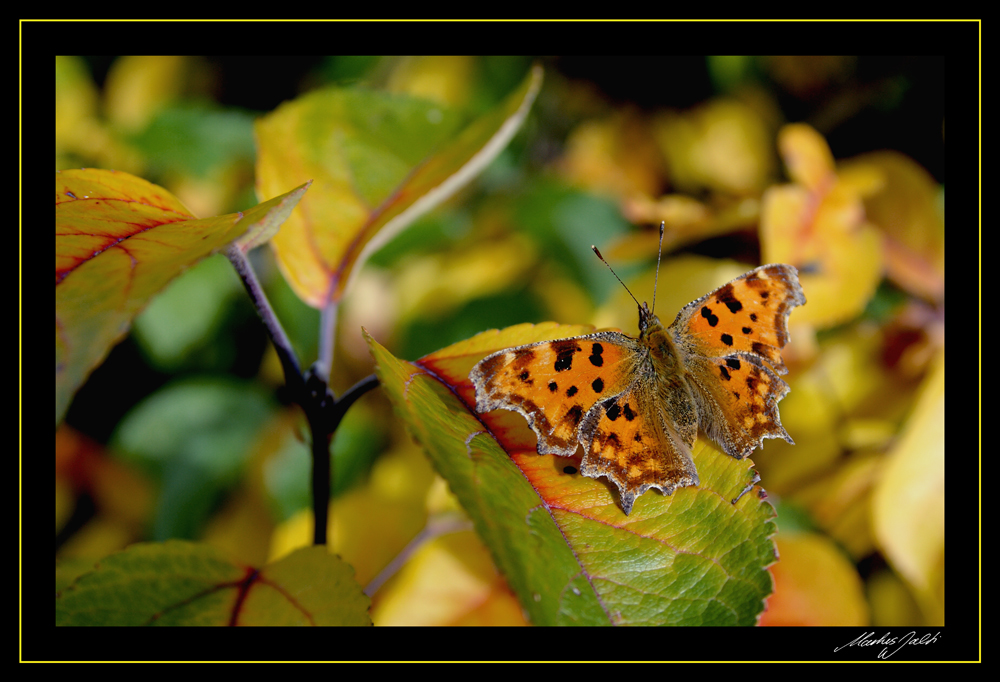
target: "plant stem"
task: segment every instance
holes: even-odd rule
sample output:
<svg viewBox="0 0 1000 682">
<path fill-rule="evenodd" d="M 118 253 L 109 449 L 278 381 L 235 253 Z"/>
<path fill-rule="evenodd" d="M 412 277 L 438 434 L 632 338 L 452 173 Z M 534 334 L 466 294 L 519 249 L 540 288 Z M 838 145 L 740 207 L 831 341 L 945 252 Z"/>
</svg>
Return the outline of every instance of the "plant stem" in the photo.
<svg viewBox="0 0 1000 682">
<path fill-rule="evenodd" d="M 335 431 L 347 410 L 360 396 L 378 386 L 378 380 L 375 374 L 372 374 L 359 381 L 349 389 L 343 393 L 341 397 L 336 402 L 330 414 L 330 420 L 329 427 L 332 433 Z"/>
<path fill-rule="evenodd" d="M 321 311 L 321 320 L 319 346 L 317 363 L 322 369 L 324 380 L 329 383 L 333 362 L 337 316 L 339 307 L 337 303 L 331 300 Z"/>
<path fill-rule="evenodd" d="M 268 301 L 249 261 L 239 247 L 232 245 L 226 250 L 226 255 L 234 266 L 266 327 L 280 359 L 292 400 L 302 406 L 310 427 L 312 462 L 311 483 L 314 517 L 314 545 L 326 544 L 331 483 L 331 439 L 348 408 L 363 394 L 379 384 L 374 374 L 363 379 L 345 392 L 338 402 L 328 386 L 333 357 L 333 349 L 338 306 L 331 301 L 322 311 L 320 338 L 320 357 L 310 370 L 303 374 L 290 342 Z"/>
<path fill-rule="evenodd" d="M 311 484 L 313 500 L 314 520 L 314 545 L 323 545 L 327 544 L 328 526 L 328 518 L 331 484 L 331 457 L 330 444 L 333 433 L 326 428 L 325 419 L 309 417 L 312 446 L 312 477 Z"/>
<path fill-rule="evenodd" d="M 226 250 L 226 255 L 238 273 L 258 313 L 264 322 L 279 357 L 284 371 L 286 383 L 296 396 L 305 384 L 300 366 L 290 342 L 280 322 L 272 309 L 251 265 L 242 250 L 233 243 Z"/>
<path fill-rule="evenodd" d="M 378 385 L 378 380 L 374 374 L 361 380 L 349 389 L 327 409 L 324 409 L 321 417 L 314 420 L 310 418 L 313 442 L 312 488 L 314 516 L 314 544 L 325 544 L 327 536 L 328 516 L 331 482 L 331 464 L 330 441 L 348 408 L 362 395 Z M 312 373 L 307 383 L 319 385 L 323 378 Z M 316 446 L 317 442 L 325 443 L 327 456 L 323 458 L 321 449 Z"/>
</svg>

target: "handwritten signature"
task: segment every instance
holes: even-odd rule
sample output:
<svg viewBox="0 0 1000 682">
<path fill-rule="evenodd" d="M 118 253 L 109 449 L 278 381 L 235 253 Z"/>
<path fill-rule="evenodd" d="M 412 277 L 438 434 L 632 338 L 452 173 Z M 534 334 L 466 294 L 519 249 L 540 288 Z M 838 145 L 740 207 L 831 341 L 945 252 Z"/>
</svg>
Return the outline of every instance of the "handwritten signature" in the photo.
<svg viewBox="0 0 1000 682">
<path fill-rule="evenodd" d="M 883 646 L 882 651 L 878 654 L 877 659 L 888 659 L 906 645 L 928 645 L 937 641 L 940 636 L 940 632 L 933 634 L 928 633 L 918 638 L 915 631 L 911 631 L 901 636 L 892 636 L 890 631 L 881 637 L 875 638 L 875 632 L 864 633 L 848 643 L 835 648 L 834 653 L 848 647 L 856 646 L 860 647 Z"/>
</svg>

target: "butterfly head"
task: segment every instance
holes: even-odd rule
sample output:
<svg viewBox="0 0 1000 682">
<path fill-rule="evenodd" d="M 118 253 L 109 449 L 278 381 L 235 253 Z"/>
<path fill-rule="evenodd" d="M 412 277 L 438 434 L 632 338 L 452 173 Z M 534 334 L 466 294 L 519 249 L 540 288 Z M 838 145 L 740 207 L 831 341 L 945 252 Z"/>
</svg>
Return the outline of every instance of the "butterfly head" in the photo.
<svg viewBox="0 0 1000 682">
<path fill-rule="evenodd" d="M 644 336 L 661 326 L 660 322 L 654 314 L 656 289 L 658 281 L 658 273 L 665 223 L 661 221 L 659 233 L 659 241 L 656 277 L 654 284 L 653 305 L 649 306 L 645 301 L 641 305 L 626 285 L 622 281 L 603 257 L 597 247 L 592 245 L 592 249 L 601 261 L 605 263 L 636 303 L 639 310 L 639 326 L 640 336 Z"/>
<path fill-rule="evenodd" d="M 657 316 L 652 311 L 647 303 L 643 302 L 639 307 L 639 327 L 640 335 L 644 334 L 648 331 L 655 327 L 660 326 L 660 322 Z"/>
</svg>

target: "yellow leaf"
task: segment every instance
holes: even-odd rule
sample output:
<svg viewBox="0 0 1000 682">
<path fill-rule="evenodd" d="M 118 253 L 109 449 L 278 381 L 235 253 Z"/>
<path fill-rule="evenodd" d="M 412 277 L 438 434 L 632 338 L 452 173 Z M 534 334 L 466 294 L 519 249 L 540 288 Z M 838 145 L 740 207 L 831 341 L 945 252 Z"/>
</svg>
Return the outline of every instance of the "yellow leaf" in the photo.
<svg viewBox="0 0 1000 682">
<path fill-rule="evenodd" d="M 765 193 L 762 201 L 760 235 L 763 262 L 789 262 L 797 267 L 803 290 L 810 303 L 797 317 L 796 323 L 827 327 L 848 321 L 859 315 L 873 294 L 882 276 L 883 260 L 882 237 L 873 225 L 865 220 L 862 191 L 871 191 L 872 184 L 858 185 L 853 178 L 845 180 L 836 174 L 830 151 L 822 137 L 806 125 L 787 126 L 779 135 L 779 146 L 795 184 L 771 187 Z"/>
<path fill-rule="evenodd" d="M 60 421 L 73 395 L 92 370 L 104 359 L 110 348 L 128 332 L 133 317 L 144 307 L 150 298 L 187 267 L 250 231 L 249 245 L 260 240 L 286 217 L 306 189 L 306 185 L 245 212 L 198 220 L 175 197 L 161 187 L 127 173 L 96 169 L 84 169 L 56 172 L 56 422 Z"/>
<path fill-rule="evenodd" d="M 921 389 L 919 399 L 886 463 L 882 478 L 876 485 L 873 497 L 873 521 L 876 537 L 893 567 L 912 587 L 930 624 L 943 624 L 944 587 L 944 359 L 941 351 Z"/>
<path fill-rule="evenodd" d="M 300 210 L 271 242 L 283 274 L 300 298 L 317 309 L 340 300 L 354 273 L 388 239 L 459 189 L 484 168 L 508 142 L 524 120 L 541 85 L 542 69 L 537 66 L 499 107 L 457 133 L 458 115 L 436 104 L 397 95 L 336 88 L 320 90 L 285 105 L 258 121 L 256 128 L 259 150 L 257 168 L 258 192 L 264 196 L 289 183 L 315 177 L 319 191 L 311 193 Z"/>
<path fill-rule="evenodd" d="M 830 540 L 818 534 L 807 533 L 779 534 L 776 539 L 780 560 L 769 569 L 774 576 L 775 590 L 768 600 L 767 609 L 761 617 L 759 625 L 780 626 L 862 626 L 868 624 L 870 618 L 860 579 L 853 565 Z"/>
<path fill-rule="evenodd" d="M 372 611 L 373 622 L 378 625 L 527 625 L 516 598 L 497 571 L 486 548 L 471 530 L 438 537 L 425 543 L 411 558 L 397 576 L 374 601 Z"/>
</svg>

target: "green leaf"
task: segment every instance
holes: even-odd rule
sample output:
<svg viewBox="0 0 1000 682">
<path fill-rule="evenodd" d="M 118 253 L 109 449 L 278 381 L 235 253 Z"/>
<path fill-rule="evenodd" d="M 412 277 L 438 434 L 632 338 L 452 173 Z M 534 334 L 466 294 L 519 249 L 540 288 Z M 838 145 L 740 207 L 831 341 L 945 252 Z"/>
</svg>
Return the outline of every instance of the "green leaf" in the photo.
<svg viewBox="0 0 1000 682">
<path fill-rule="evenodd" d="M 542 82 L 542 69 L 536 66 L 513 93 L 496 108 L 458 133 L 459 116 L 437 104 L 401 95 L 337 88 L 319 90 L 287 104 L 259 120 L 256 127 L 259 150 L 257 168 L 258 192 L 264 196 L 289 183 L 314 178 L 322 189 L 305 198 L 302 208 L 271 242 L 284 275 L 301 299 L 320 309 L 331 301 L 339 301 L 355 272 L 371 254 L 412 221 L 453 194 L 486 166 L 507 144 L 526 117 Z"/>
<path fill-rule="evenodd" d="M 56 596 L 56 625 L 370 625 L 369 601 L 353 578 L 353 569 L 322 546 L 301 549 L 273 563 L 257 568 L 231 562 L 212 547 L 183 541 L 170 541 L 163 543 L 140 543 L 105 558 L 91 571 L 83 574 Z"/>
<path fill-rule="evenodd" d="M 150 473 L 159 484 L 157 504 L 152 523 L 152 539 L 196 537 L 222 495 L 234 485 L 261 434 L 261 425 L 266 423 L 272 410 L 268 395 L 257 386 L 230 378 L 205 377 L 185 379 L 166 385 L 134 407 L 119 424 L 111 440 L 112 447 L 119 455 Z"/>
<path fill-rule="evenodd" d="M 196 220 L 178 199 L 163 188 L 123 172 L 94 169 L 57 171 L 56 197 L 56 423 L 61 420 L 76 390 L 116 343 L 128 332 L 132 320 L 153 296 L 185 268 L 236 240 L 244 252 L 271 236 L 305 192 L 307 184 L 241 213 Z"/>
<path fill-rule="evenodd" d="M 521 416 L 504 410 L 482 416 L 474 413 L 474 392 L 467 372 L 487 353 L 513 345 L 578 335 L 591 329 L 547 323 L 486 332 L 410 363 L 395 358 L 368 336 L 381 385 L 417 442 L 421 444 L 468 514 L 534 624 L 754 625 L 773 586 L 767 566 L 775 561 L 773 508 L 762 500 L 751 461 L 731 459 L 706 440 L 699 440 L 692 451 L 702 483 L 664 496 L 653 490 L 637 499 L 629 517 L 621 511 L 615 487 L 604 479 L 588 479 L 579 473 L 579 458 L 537 455 L 534 436 Z"/>
</svg>

